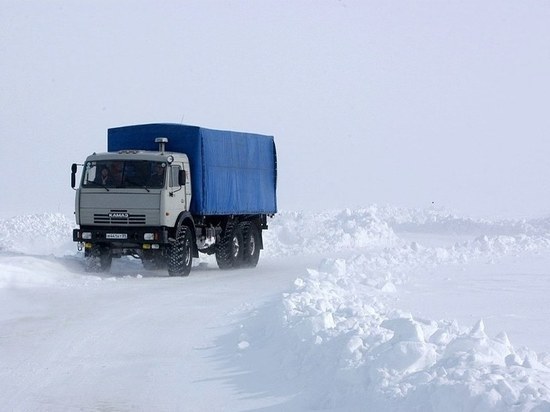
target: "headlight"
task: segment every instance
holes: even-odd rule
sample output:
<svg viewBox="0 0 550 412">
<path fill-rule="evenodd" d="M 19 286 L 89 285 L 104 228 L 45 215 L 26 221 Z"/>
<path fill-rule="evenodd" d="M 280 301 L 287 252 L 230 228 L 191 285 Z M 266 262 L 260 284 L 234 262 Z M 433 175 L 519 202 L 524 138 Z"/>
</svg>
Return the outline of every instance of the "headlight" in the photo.
<svg viewBox="0 0 550 412">
<path fill-rule="evenodd" d="M 90 232 L 82 232 L 82 239 L 87 240 L 93 239 L 92 238 L 92 233 Z"/>
<path fill-rule="evenodd" d="M 144 240 L 154 240 L 155 238 L 155 234 L 153 233 L 145 233 L 144 236 Z"/>
</svg>

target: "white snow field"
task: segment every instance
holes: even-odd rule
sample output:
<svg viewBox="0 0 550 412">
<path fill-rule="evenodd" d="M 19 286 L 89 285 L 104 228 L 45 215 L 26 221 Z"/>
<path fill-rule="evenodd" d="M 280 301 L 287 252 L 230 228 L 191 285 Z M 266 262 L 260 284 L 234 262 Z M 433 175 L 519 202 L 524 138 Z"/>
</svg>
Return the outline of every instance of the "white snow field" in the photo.
<svg viewBox="0 0 550 412">
<path fill-rule="evenodd" d="M 196 262 L 189 278 L 170 278 L 162 271 L 146 271 L 139 261 L 129 258 L 115 260 L 110 273 L 91 275 L 84 272 L 82 255 L 71 241 L 72 217 L 56 214 L 25 216 L 0 221 L 0 409 L 10 411 L 153 411 L 252 410 L 275 411 L 329 410 L 342 411 L 550 411 L 550 219 L 494 221 L 464 218 L 439 210 L 413 210 L 372 206 L 366 209 L 308 213 L 281 213 L 271 220 L 258 268 L 221 272 L 211 257 Z"/>
</svg>

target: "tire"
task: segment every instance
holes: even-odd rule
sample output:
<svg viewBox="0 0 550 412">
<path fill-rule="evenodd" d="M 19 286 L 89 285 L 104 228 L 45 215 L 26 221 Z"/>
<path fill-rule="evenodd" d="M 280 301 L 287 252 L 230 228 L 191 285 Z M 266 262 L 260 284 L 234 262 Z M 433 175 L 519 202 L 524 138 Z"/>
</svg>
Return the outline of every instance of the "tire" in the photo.
<svg viewBox="0 0 550 412">
<path fill-rule="evenodd" d="M 221 238 L 217 246 L 215 255 L 217 263 L 220 269 L 226 270 L 227 269 L 237 268 L 241 266 L 243 262 L 243 239 L 242 226 L 233 221 L 229 221 L 222 233 Z"/>
<path fill-rule="evenodd" d="M 261 239 L 260 241 L 260 231 L 258 227 L 255 223 L 251 222 L 245 222 L 243 225 L 243 266 L 246 267 L 252 268 L 257 266 L 259 260 Z"/>
<path fill-rule="evenodd" d="M 98 245 L 93 245 L 91 249 L 85 250 L 85 271 L 91 273 L 97 273 L 109 271 L 111 266 L 112 260 L 112 256 L 109 249 L 107 247 Z"/>
<path fill-rule="evenodd" d="M 186 226 L 180 226 L 177 230 L 175 243 L 169 248 L 168 265 L 168 272 L 169 276 L 188 276 L 190 273 L 192 265 L 192 240 L 191 229 Z"/>
</svg>

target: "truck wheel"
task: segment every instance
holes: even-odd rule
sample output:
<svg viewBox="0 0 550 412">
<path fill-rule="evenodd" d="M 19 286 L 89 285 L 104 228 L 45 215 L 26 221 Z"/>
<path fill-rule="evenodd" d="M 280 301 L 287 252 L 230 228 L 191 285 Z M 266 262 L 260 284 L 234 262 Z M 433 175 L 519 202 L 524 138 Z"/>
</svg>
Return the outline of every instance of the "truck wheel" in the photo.
<svg viewBox="0 0 550 412">
<path fill-rule="evenodd" d="M 259 260 L 260 250 L 260 232 L 256 224 L 252 222 L 246 222 L 243 226 L 243 266 L 252 268 L 257 266 Z"/>
<path fill-rule="evenodd" d="M 104 272 L 110 270 L 111 265 L 112 261 L 112 256 L 108 248 L 97 245 L 93 245 L 91 249 L 85 249 L 85 271 L 88 272 L 95 273 Z"/>
<path fill-rule="evenodd" d="M 216 248 L 216 260 L 220 269 L 226 269 L 237 268 L 242 265 L 243 253 L 243 237 L 241 225 L 234 222 L 228 222 L 225 229 L 222 233 L 221 239 Z"/>
<path fill-rule="evenodd" d="M 186 226 L 180 226 L 177 230 L 175 243 L 169 248 L 168 267 L 168 274 L 171 276 L 188 276 L 190 273 L 192 265 L 192 237 L 190 229 Z"/>
</svg>

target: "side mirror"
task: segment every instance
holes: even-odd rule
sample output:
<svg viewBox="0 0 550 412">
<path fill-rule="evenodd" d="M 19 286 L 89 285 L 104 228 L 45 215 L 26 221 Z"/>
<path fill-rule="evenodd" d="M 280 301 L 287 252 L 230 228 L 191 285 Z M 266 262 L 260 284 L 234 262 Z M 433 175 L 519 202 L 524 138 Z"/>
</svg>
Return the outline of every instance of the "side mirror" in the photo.
<svg viewBox="0 0 550 412">
<path fill-rule="evenodd" d="M 178 175 L 179 185 L 181 186 L 185 186 L 186 182 L 186 171 L 182 169 L 180 169 Z"/>
<path fill-rule="evenodd" d="M 71 188 L 73 188 L 74 189 L 76 185 L 76 180 L 77 164 L 73 163 L 71 167 Z"/>
</svg>

